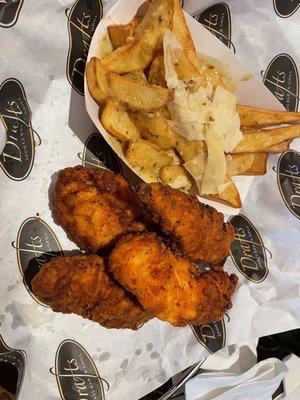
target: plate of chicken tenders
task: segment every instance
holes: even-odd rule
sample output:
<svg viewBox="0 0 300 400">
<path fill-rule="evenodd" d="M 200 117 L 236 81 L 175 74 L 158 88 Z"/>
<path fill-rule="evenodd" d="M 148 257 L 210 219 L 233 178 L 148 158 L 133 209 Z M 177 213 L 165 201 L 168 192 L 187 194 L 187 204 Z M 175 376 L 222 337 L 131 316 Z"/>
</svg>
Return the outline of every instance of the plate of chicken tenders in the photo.
<svg viewBox="0 0 300 400">
<path fill-rule="evenodd" d="M 37 298 L 56 312 L 77 314 L 105 327 L 136 330 L 153 318 L 170 323 L 175 327 L 204 325 L 220 320 L 226 311 L 232 307 L 232 300 L 238 281 L 237 275 L 226 273 L 226 262 L 234 236 L 233 226 L 224 220 L 222 205 L 226 204 L 231 210 L 240 208 L 254 177 L 266 173 L 268 155 L 287 151 L 292 140 L 300 136 L 299 113 L 283 111 L 275 98 L 236 58 L 228 49 L 183 11 L 178 0 L 128 1 L 120 0 L 99 23 L 91 43 L 86 70 L 85 102 L 88 113 L 102 135 L 116 153 L 141 180 L 134 189 L 123 176 L 103 168 L 71 167 L 59 171 L 53 199 L 53 208 L 56 220 L 82 252 L 69 257 L 56 257 L 44 264 L 32 281 L 32 289 Z"/>
<path fill-rule="evenodd" d="M 107 328 L 122 328 L 137 329 L 152 318 L 156 317 L 175 326 L 199 325 L 218 320 L 231 306 L 231 298 L 237 283 L 237 277 L 226 273 L 223 268 L 234 234 L 232 226 L 224 222 L 223 215 L 211 207 L 200 203 L 196 197 L 159 183 L 148 184 L 142 183 L 135 192 L 123 177 L 108 170 L 78 166 L 60 171 L 56 185 L 53 205 L 56 218 L 68 235 L 85 253 L 78 255 L 54 258 L 43 266 L 32 282 L 32 289 L 37 298 L 57 312 L 74 313 L 99 323 Z"/>
</svg>

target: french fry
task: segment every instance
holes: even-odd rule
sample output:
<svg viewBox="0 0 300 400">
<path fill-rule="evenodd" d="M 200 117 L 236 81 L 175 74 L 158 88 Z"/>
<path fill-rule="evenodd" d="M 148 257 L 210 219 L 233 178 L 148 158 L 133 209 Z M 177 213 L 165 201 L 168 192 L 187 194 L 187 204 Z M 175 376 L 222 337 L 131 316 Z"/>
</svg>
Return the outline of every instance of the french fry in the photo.
<svg viewBox="0 0 300 400">
<path fill-rule="evenodd" d="M 240 105 L 238 105 L 237 110 L 240 116 L 241 126 L 246 127 L 251 127 L 267 125 L 275 125 L 288 123 L 298 121 L 300 121 L 300 112 L 276 111 L 262 109 Z"/>
<path fill-rule="evenodd" d="M 227 172 L 229 176 L 243 175 L 262 175 L 266 173 L 267 153 L 247 153 L 243 154 L 234 154 L 230 155 L 230 154 L 226 155 L 227 168 Z"/>
<path fill-rule="evenodd" d="M 272 146 L 266 149 L 265 150 L 266 153 L 271 154 L 282 153 L 288 150 L 291 142 L 291 140 L 289 140 Z"/>
<path fill-rule="evenodd" d="M 176 147 L 176 149 L 180 156 L 183 160 L 185 162 L 189 161 L 196 157 L 196 155 L 204 151 L 207 151 L 207 149 L 205 141 L 200 140 L 202 141 L 194 140 L 190 141 L 180 136 L 177 139 L 178 143 Z"/>
<path fill-rule="evenodd" d="M 139 16 L 134 16 L 132 20 L 127 24 L 123 25 L 109 25 L 107 28 L 108 34 L 112 45 L 114 49 L 115 49 L 122 46 L 126 44 L 126 40 L 132 36 L 136 28 L 143 18 Z"/>
<path fill-rule="evenodd" d="M 165 73 L 163 52 L 161 50 L 156 56 L 152 62 L 149 70 L 148 81 L 151 84 L 158 85 L 164 87 L 166 87 Z"/>
<path fill-rule="evenodd" d="M 230 177 L 228 175 L 227 179 L 227 183 L 230 183 L 225 188 L 221 194 L 217 194 L 202 196 L 205 198 L 225 204 L 235 208 L 241 208 L 242 204 L 239 193 L 234 183 Z"/>
<path fill-rule="evenodd" d="M 259 131 L 253 131 L 245 132 L 243 140 L 237 146 L 232 153 L 233 154 L 250 153 L 263 152 L 270 147 L 283 142 L 289 140 L 300 137 L 300 125 L 294 125 L 285 127 L 281 128 Z"/>
<path fill-rule="evenodd" d="M 237 154 L 229 155 L 231 154 L 226 155 L 226 161 L 227 173 L 229 176 L 242 175 L 248 170 L 252 167 L 255 157 L 255 153 L 247 153 L 245 154 Z M 263 154 L 265 153 L 260 153 Z"/>
<path fill-rule="evenodd" d="M 245 175 L 263 175 L 266 173 L 267 165 L 268 154 L 266 153 L 254 153 L 254 158 L 252 166 L 246 171 L 242 174 Z"/>
<path fill-rule="evenodd" d="M 112 135 L 122 142 L 127 142 L 130 140 L 136 140 L 140 138 L 139 132 L 135 125 L 131 120 L 128 113 L 124 107 L 119 103 L 109 100 L 105 105 L 100 117 L 100 120 L 105 129 Z"/>
<path fill-rule="evenodd" d="M 157 145 L 160 149 L 167 150 L 176 147 L 177 141 L 177 135 L 171 128 L 166 119 L 165 119 L 160 111 L 151 114 L 133 113 L 132 116 L 143 138 Z"/>
<path fill-rule="evenodd" d="M 108 73 L 108 77 L 109 87 L 111 95 L 129 108 L 133 110 L 148 112 L 154 111 L 162 107 L 172 99 L 172 94 L 168 89 L 151 85 L 146 82 L 138 82 L 126 77 L 118 75 L 114 73 Z"/>
<path fill-rule="evenodd" d="M 159 176 L 162 182 L 167 185 L 171 186 L 172 188 L 179 189 L 187 191 L 191 188 L 193 184 L 193 180 L 186 170 L 182 165 L 168 165 L 163 167 L 162 167 L 159 172 Z"/>
<path fill-rule="evenodd" d="M 135 168 L 139 171 L 143 173 L 151 181 L 157 181 L 158 179 L 159 170 L 164 166 L 169 165 L 173 163 L 173 157 L 169 154 L 161 150 L 153 144 L 144 140 L 137 140 L 129 143 L 125 152 L 126 157 L 131 166 Z"/>
<path fill-rule="evenodd" d="M 172 18 L 173 0 L 154 0 L 151 4 L 145 16 L 141 22 L 137 27 L 134 33 L 133 39 L 125 45 L 117 48 L 112 54 L 104 57 L 101 61 L 106 68 L 112 72 L 122 74 L 145 69 L 151 62 L 158 50 L 162 49 L 163 36 L 166 28 L 171 28 L 172 24 Z"/>
<path fill-rule="evenodd" d="M 98 58 L 94 57 L 87 63 L 86 70 L 86 77 L 88 88 L 92 98 L 99 104 L 103 102 L 108 97 L 109 91 L 109 87 L 107 79 L 107 73 L 104 67 Z"/>
<path fill-rule="evenodd" d="M 138 81 L 147 82 L 146 76 L 142 70 L 133 72 L 130 73 L 122 75 L 126 77 L 127 77 L 135 81 Z"/>
</svg>

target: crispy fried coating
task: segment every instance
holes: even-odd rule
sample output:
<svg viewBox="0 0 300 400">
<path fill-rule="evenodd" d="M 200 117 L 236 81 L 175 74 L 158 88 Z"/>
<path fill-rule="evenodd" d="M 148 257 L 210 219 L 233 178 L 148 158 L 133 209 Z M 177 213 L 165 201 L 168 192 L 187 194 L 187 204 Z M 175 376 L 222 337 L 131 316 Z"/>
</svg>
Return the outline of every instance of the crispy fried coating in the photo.
<svg viewBox="0 0 300 400">
<path fill-rule="evenodd" d="M 104 262 L 102 258 L 96 255 L 77 255 L 75 256 L 53 258 L 47 263 L 45 263 L 37 275 L 32 279 L 32 286 L 34 294 L 44 303 L 48 305 L 56 312 L 69 313 L 73 313 L 84 317 L 99 323 L 107 328 L 127 328 L 135 330 L 142 324 L 150 319 L 150 314 L 144 310 L 136 298 L 125 290 L 109 276 L 104 267 Z"/>
<path fill-rule="evenodd" d="M 219 213 L 212 207 L 205 205 L 198 201 L 197 197 L 189 195 L 180 191 L 158 183 L 141 184 L 137 194 L 146 208 L 151 218 L 158 224 L 165 234 L 170 235 L 174 240 L 179 250 L 187 257 L 194 261 L 198 261 L 212 265 L 219 264 L 229 255 L 230 245 L 234 237 L 234 230 L 231 224 L 224 222 L 223 214 Z"/>
<path fill-rule="evenodd" d="M 143 224 L 135 220 L 141 215 L 141 207 L 138 199 L 129 184 L 123 177 L 108 170 L 96 168 L 86 168 L 79 166 L 72 168 L 67 168 L 59 172 L 56 187 L 54 199 L 54 211 L 60 224 L 64 229 L 72 240 L 82 249 L 87 250 L 93 253 L 113 245 L 121 235 L 128 232 L 139 231 L 144 229 Z"/>
<path fill-rule="evenodd" d="M 188 324 L 200 325 L 219 320 L 227 309 L 232 307 L 231 296 L 235 289 L 237 282 L 236 275 L 228 275 L 224 270 L 201 273 L 196 266 L 179 254 L 175 254 L 160 241 L 154 233 L 128 234 L 121 238 L 109 257 L 109 269 L 117 280 L 128 290 L 136 296 L 145 309 L 160 319 L 169 322 L 175 326 L 184 326 Z"/>
</svg>

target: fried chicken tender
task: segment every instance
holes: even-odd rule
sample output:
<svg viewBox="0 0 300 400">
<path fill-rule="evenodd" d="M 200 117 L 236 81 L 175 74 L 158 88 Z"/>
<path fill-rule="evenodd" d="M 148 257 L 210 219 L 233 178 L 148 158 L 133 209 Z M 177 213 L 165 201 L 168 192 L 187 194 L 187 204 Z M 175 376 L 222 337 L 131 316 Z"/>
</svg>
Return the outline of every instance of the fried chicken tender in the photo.
<svg viewBox="0 0 300 400">
<path fill-rule="evenodd" d="M 187 257 L 194 261 L 214 265 L 221 264 L 229 256 L 230 245 L 234 238 L 234 230 L 231 224 L 224 222 L 223 214 L 219 213 L 212 207 L 205 205 L 198 201 L 197 197 L 182 192 L 159 183 L 152 183 L 150 184 L 141 184 L 137 193 L 139 197 L 153 221 L 158 224 L 165 234 L 170 235 L 181 252 Z"/>
<path fill-rule="evenodd" d="M 86 168 L 78 166 L 73 168 L 67 168 L 59 172 L 54 199 L 54 211 L 60 224 L 68 234 L 71 240 L 75 242 L 80 248 L 94 253 L 104 248 L 107 248 L 115 243 L 120 236 L 125 233 L 144 230 L 143 224 L 135 220 L 141 215 L 141 206 L 135 194 L 129 184 L 123 177 L 108 170 L 96 168 Z"/>
<path fill-rule="evenodd" d="M 175 254 L 161 242 L 154 233 L 128 234 L 120 239 L 109 258 L 109 269 L 117 280 L 128 290 L 136 296 L 145 309 L 160 319 L 169 322 L 175 326 L 184 326 L 188 324 L 200 325 L 219 320 L 227 309 L 232 308 L 231 298 L 237 283 L 237 275 L 228 275 L 224 270 L 201 273 L 196 266 L 179 254 Z"/>
<path fill-rule="evenodd" d="M 102 258 L 96 255 L 78 255 L 74 256 L 53 258 L 47 263 L 45 263 L 37 275 L 32 279 L 32 286 L 34 294 L 44 303 L 48 305 L 55 311 L 69 314 L 72 313 L 79 315 L 99 323 L 107 328 L 127 328 L 135 330 L 142 324 L 146 322 L 150 319 L 150 314 L 144 310 L 136 298 L 126 291 L 109 276 L 104 267 L 104 262 Z"/>
</svg>

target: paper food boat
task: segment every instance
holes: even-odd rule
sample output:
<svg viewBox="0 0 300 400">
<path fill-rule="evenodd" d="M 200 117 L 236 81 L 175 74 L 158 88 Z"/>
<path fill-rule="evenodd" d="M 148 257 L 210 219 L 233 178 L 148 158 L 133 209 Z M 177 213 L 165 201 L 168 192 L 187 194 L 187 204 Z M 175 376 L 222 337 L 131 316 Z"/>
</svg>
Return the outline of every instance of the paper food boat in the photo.
<svg viewBox="0 0 300 400">
<path fill-rule="evenodd" d="M 190 15 L 184 12 L 187 24 L 190 30 L 197 52 L 213 57 L 221 61 L 228 67 L 229 73 L 233 76 L 234 80 L 238 82 L 236 92 L 238 104 L 281 110 L 284 109 L 280 103 L 268 89 L 241 63 L 236 55 Z M 124 24 L 129 22 L 136 13 L 138 9 L 144 2 L 143 0 L 120 0 L 110 10 L 100 22 L 93 36 L 89 50 L 88 57 L 88 62 L 92 56 L 101 58 L 101 40 L 106 33 L 107 26 L 113 24 Z M 148 178 L 130 165 L 124 155 L 120 142 L 107 132 L 100 122 L 99 117 L 99 107 L 89 94 L 86 82 L 85 83 L 85 102 L 87 111 L 96 127 L 112 148 L 130 169 L 144 181 L 149 182 Z M 236 185 L 243 203 L 252 182 L 255 177 L 251 176 L 235 176 L 232 178 Z M 238 210 L 228 206 L 204 199 L 204 202 L 213 206 L 225 214 L 237 214 Z"/>
</svg>

